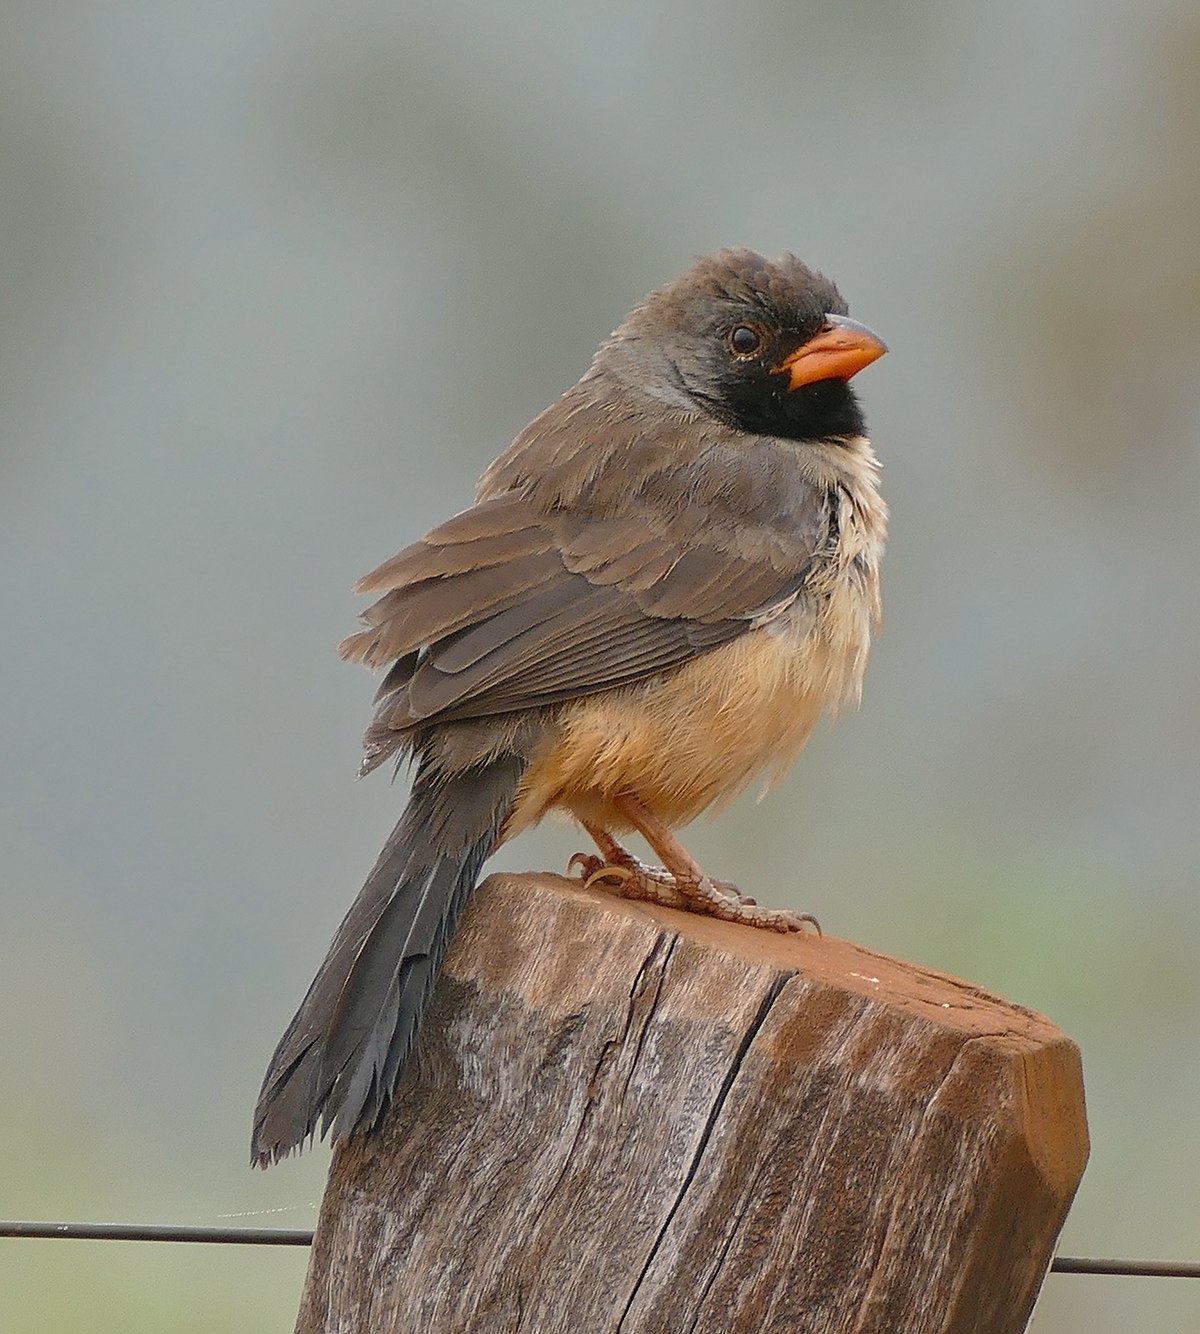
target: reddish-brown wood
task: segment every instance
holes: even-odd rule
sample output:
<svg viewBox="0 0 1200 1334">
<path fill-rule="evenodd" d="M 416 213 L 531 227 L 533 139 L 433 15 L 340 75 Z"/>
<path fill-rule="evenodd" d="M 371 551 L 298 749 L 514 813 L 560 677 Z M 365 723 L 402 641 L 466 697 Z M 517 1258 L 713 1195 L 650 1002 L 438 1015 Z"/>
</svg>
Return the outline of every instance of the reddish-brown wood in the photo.
<svg viewBox="0 0 1200 1334">
<path fill-rule="evenodd" d="M 297 1327 L 304 1334 L 470 1331 L 474 1334 L 655 1334 L 777 1331 L 1006 1334 L 1024 1329 L 1088 1153 L 1078 1050 L 1047 1020 L 960 981 L 828 937 L 784 936 L 590 893 L 558 877 L 495 875 L 479 889 L 445 965 L 420 1044 L 382 1133 L 341 1147 L 333 1161 Z"/>
</svg>

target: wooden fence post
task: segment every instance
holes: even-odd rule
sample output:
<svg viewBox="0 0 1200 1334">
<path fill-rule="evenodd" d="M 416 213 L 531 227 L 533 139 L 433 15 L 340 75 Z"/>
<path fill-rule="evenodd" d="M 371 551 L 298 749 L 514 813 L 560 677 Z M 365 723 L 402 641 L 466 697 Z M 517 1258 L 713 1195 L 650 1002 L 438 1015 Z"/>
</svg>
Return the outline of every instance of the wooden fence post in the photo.
<svg viewBox="0 0 1200 1334">
<path fill-rule="evenodd" d="M 443 971 L 419 1047 L 381 1134 L 345 1145 L 334 1156 L 298 1320 L 299 1334 L 729 1334 L 786 1331 L 828 1334 L 1006 1334 L 1024 1329 L 1088 1153 L 1078 1049 L 1045 1019 L 962 982 L 828 937 L 776 935 L 591 893 L 555 876 L 493 875 L 477 892 Z"/>
</svg>

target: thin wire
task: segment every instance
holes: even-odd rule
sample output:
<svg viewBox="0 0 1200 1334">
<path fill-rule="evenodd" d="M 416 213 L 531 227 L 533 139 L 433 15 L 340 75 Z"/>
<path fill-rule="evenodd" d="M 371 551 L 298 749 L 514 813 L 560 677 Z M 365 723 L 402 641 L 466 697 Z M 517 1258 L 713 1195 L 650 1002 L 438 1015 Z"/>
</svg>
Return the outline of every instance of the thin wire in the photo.
<svg viewBox="0 0 1200 1334">
<path fill-rule="evenodd" d="M 308 1246 L 313 1242 L 312 1230 L 256 1228 L 35 1222 L 15 1222 L 0 1222 L 0 1237 L 52 1239 L 148 1241 L 290 1246 Z"/>
<path fill-rule="evenodd" d="M 1052 1264 L 1050 1272 L 1066 1274 L 1094 1274 L 1139 1277 L 1169 1277 L 1200 1278 L 1200 1263 L 1159 1261 L 1121 1260 L 1107 1260 L 1087 1258 L 1057 1257 Z"/>
<path fill-rule="evenodd" d="M 149 1241 L 286 1246 L 310 1246 L 314 1235 L 310 1229 L 230 1228 L 162 1225 L 135 1225 L 0 1221 L 0 1238 Z M 1051 1273 L 1107 1275 L 1138 1277 L 1173 1277 L 1200 1278 L 1200 1263 L 1056 1257 L 1051 1266 Z"/>
</svg>

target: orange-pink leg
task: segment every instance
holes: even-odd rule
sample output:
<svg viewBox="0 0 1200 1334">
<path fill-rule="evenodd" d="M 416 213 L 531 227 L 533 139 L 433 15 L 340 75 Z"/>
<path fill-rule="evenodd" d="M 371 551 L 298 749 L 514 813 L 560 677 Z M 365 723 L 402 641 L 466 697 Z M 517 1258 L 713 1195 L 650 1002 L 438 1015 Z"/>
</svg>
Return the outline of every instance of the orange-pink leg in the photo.
<svg viewBox="0 0 1200 1334">
<path fill-rule="evenodd" d="M 611 880 L 616 894 L 717 917 L 724 920 L 785 932 L 802 930 L 807 926 L 820 927 L 810 915 L 763 908 L 727 883 L 713 881 L 686 851 L 668 827 L 634 797 L 625 794 L 613 801 L 662 860 L 663 867 L 649 867 L 627 852 L 607 831 L 584 822 L 584 827 L 599 847 L 602 858 L 577 854 L 569 866 L 579 865 L 586 884 Z"/>
<path fill-rule="evenodd" d="M 656 903 L 673 908 L 687 909 L 687 902 L 675 886 L 674 878 L 663 868 L 649 866 L 629 852 L 606 830 L 582 820 L 583 827 L 599 848 L 601 855 L 575 853 L 568 864 L 568 873 L 577 867 L 585 887 L 596 885 L 622 896 Z"/>
</svg>

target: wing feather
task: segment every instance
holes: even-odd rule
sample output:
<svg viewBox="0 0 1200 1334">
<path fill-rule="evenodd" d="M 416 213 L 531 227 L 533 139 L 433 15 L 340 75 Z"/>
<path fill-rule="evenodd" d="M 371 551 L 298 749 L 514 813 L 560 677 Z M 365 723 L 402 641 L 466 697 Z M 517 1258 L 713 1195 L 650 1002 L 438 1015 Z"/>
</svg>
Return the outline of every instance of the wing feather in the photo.
<svg viewBox="0 0 1200 1334">
<path fill-rule="evenodd" d="M 766 469 L 788 465 L 783 458 L 748 461 L 745 478 L 736 475 L 737 459 L 723 463 L 727 476 L 701 485 L 686 468 L 652 475 L 621 506 L 606 492 L 603 506 L 540 504 L 518 490 L 493 496 L 436 528 L 360 582 L 359 590 L 383 594 L 363 615 L 367 628 L 345 641 L 342 656 L 378 667 L 391 664 L 368 737 L 368 768 L 402 745 L 404 732 L 441 722 L 500 714 L 605 690 L 676 666 L 744 634 L 764 611 L 797 596 L 830 535 L 831 501 L 823 489 L 797 477 L 771 478 Z M 759 498 L 770 485 L 784 496 L 766 521 Z M 738 524 L 746 506 L 754 512 L 751 521 Z"/>
</svg>

